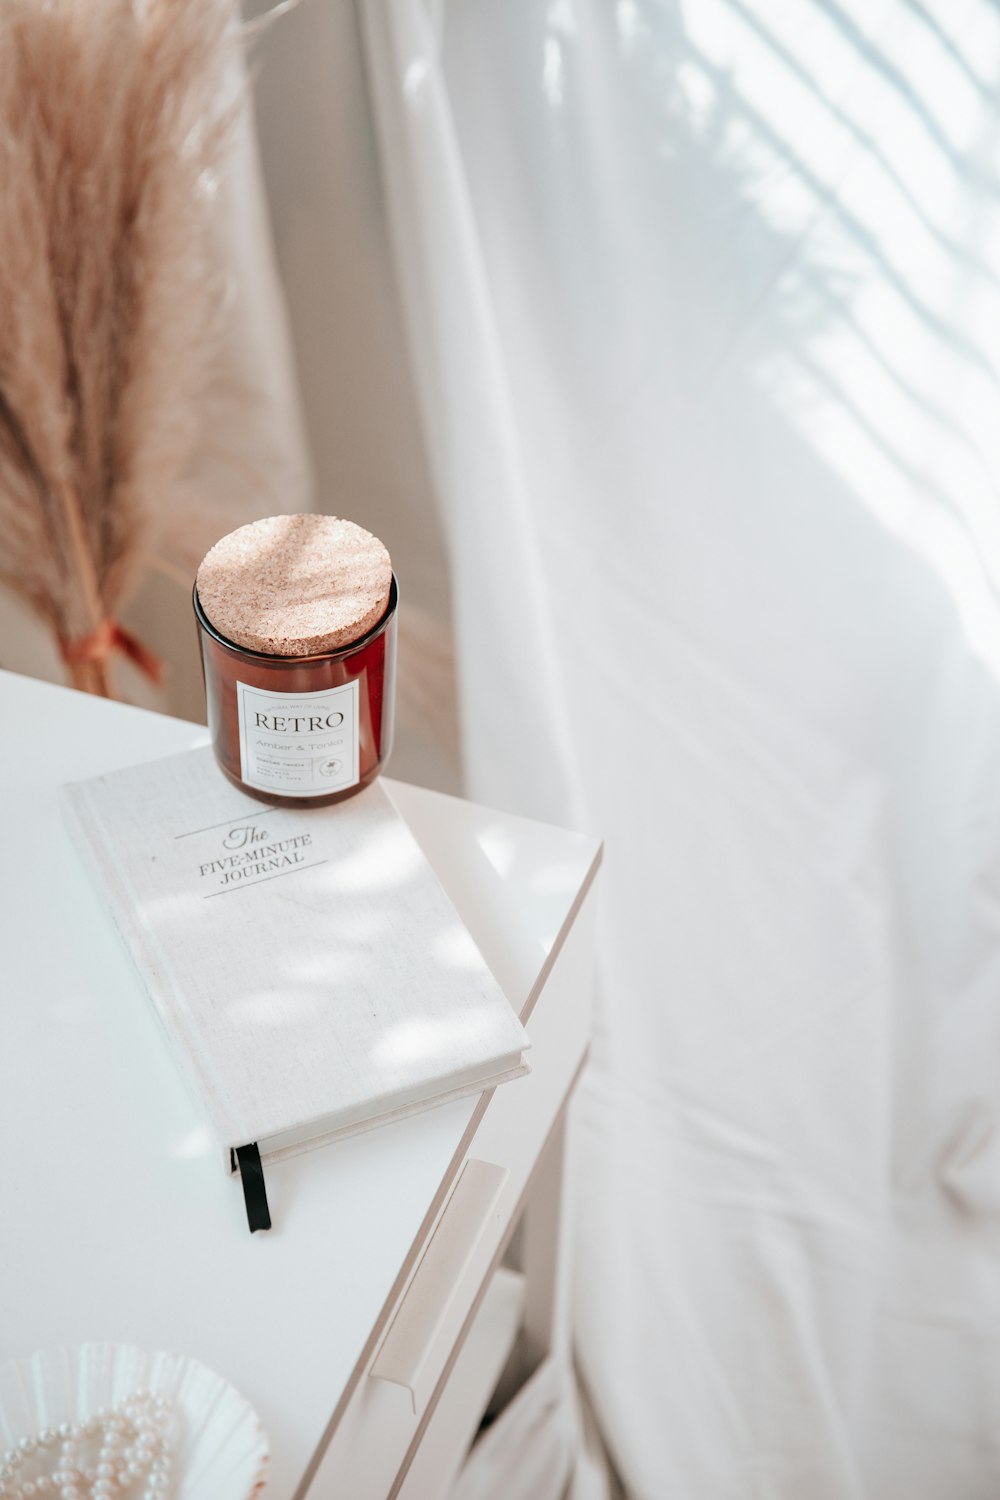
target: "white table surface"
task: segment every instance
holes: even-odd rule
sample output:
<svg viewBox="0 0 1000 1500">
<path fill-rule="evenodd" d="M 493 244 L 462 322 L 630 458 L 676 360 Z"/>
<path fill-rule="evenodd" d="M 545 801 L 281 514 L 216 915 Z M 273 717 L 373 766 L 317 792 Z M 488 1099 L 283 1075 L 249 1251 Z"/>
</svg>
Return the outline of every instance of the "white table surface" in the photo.
<svg viewBox="0 0 1000 1500">
<path fill-rule="evenodd" d="M 239 1181 L 223 1174 L 216 1148 L 171 1061 L 142 988 L 63 830 L 56 802 L 56 785 L 207 742 L 205 729 L 0 671 L 0 1359 L 95 1339 L 192 1354 L 232 1381 L 257 1408 L 272 1443 L 272 1476 L 267 1493 L 288 1500 L 305 1472 L 474 1110 L 476 1099 L 465 1100 L 271 1167 L 267 1175 L 274 1230 L 249 1236 Z M 597 841 L 392 782 L 399 805 L 512 1003 L 520 1009 L 596 857 Z"/>
</svg>

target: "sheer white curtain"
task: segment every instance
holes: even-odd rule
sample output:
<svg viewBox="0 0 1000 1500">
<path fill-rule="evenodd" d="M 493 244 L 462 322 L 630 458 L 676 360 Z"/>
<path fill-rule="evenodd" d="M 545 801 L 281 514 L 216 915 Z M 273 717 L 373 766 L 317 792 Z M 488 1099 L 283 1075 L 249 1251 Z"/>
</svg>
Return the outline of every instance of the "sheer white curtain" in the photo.
<svg viewBox="0 0 1000 1500">
<path fill-rule="evenodd" d="M 968 1500 L 1000 1493 L 1000 609 L 1000 180 L 1000 12 L 987 0 L 932 7 L 923 0 L 504 1 L 365 0 L 367 63 L 411 351 L 452 554 L 470 794 L 540 816 L 580 822 L 606 835 L 600 1018 L 579 1129 L 576 1325 L 582 1371 L 629 1494 L 644 1500 Z M 570 1459 L 532 1491 L 517 1488 L 517 1449 L 498 1493 L 553 1500 L 569 1477 Z"/>
</svg>

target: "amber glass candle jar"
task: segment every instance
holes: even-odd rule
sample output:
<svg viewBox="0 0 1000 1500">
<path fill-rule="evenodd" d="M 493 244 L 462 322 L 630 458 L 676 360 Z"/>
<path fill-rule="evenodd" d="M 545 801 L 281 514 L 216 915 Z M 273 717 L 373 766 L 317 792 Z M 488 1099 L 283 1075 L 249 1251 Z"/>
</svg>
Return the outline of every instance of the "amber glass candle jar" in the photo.
<svg viewBox="0 0 1000 1500">
<path fill-rule="evenodd" d="M 366 786 L 387 763 L 393 739 L 396 642 L 397 585 L 385 547 L 371 533 L 338 518 L 309 515 L 273 518 L 243 527 L 218 542 L 199 567 L 193 598 L 201 649 L 209 727 L 218 764 L 231 781 L 249 794 L 273 804 L 313 806 L 339 801 Z"/>
</svg>

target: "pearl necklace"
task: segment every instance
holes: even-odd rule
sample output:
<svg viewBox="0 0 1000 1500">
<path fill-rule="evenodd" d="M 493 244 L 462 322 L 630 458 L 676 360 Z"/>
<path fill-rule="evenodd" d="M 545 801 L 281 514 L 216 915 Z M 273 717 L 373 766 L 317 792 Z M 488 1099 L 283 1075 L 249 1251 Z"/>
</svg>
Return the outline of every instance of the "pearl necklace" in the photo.
<svg viewBox="0 0 1000 1500">
<path fill-rule="evenodd" d="M 168 1500 L 171 1484 L 171 1434 L 176 1415 L 169 1399 L 140 1390 L 110 1410 L 100 1410 L 84 1421 L 43 1430 L 35 1437 L 26 1437 L 2 1454 L 0 1465 L 0 1500 Z"/>
</svg>

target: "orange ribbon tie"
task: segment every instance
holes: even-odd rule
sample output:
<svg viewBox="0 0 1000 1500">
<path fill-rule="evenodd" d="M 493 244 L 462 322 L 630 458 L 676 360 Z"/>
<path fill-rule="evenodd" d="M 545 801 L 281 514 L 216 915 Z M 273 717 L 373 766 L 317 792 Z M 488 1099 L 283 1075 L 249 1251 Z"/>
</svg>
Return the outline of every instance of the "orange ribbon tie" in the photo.
<svg viewBox="0 0 1000 1500">
<path fill-rule="evenodd" d="M 62 641 L 60 645 L 63 659 L 71 665 L 83 662 L 104 662 L 116 650 L 126 655 L 155 685 L 160 685 L 163 677 L 163 664 L 159 657 L 115 620 L 107 616 L 89 635 L 73 642 Z"/>
</svg>

